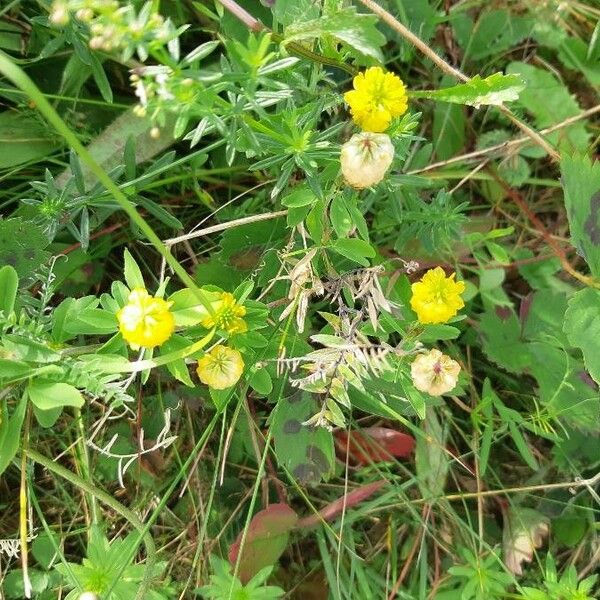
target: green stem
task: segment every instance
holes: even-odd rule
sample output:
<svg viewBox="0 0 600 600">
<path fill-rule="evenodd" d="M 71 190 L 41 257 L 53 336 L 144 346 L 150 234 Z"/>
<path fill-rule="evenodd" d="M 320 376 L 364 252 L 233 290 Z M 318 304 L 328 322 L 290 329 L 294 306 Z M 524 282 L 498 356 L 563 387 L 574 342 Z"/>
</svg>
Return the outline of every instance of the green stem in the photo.
<svg viewBox="0 0 600 600">
<path fill-rule="evenodd" d="M 133 557 L 139 542 L 147 536 L 150 529 L 156 521 L 183 477 L 196 458 L 197 454 L 202 450 L 226 406 L 224 406 L 216 411 L 203 433 L 201 438 L 196 444 L 185 462 L 176 477 L 174 477 L 170 485 L 150 517 L 140 529 L 140 536 L 138 541 L 124 558 L 117 580 L 122 576 L 124 570 Z M 144 598 L 138 593 L 136 600 Z"/>
<path fill-rule="evenodd" d="M 92 155 L 83 145 L 47 100 L 44 95 L 22 69 L 13 63 L 8 55 L 0 50 L 0 72 L 19 88 L 28 95 L 45 118 L 65 140 L 98 179 L 113 196 L 122 209 L 164 258 L 183 283 L 191 290 L 210 314 L 214 315 L 214 309 L 208 299 L 158 236 L 125 195 L 96 161 Z"/>
<path fill-rule="evenodd" d="M 125 519 L 141 533 L 146 549 L 146 566 L 143 578 L 135 598 L 137 600 L 143 600 L 146 596 L 150 586 L 153 568 L 156 561 L 156 551 L 154 542 L 143 522 L 137 516 L 134 512 L 127 508 L 107 493 L 97 488 L 93 485 L 64 467 L 29 447 L 26 452 L 27 456 L 50 471 L 68 481 L 73 485 L 92 495 L 105 504 Z"/>
</svg>

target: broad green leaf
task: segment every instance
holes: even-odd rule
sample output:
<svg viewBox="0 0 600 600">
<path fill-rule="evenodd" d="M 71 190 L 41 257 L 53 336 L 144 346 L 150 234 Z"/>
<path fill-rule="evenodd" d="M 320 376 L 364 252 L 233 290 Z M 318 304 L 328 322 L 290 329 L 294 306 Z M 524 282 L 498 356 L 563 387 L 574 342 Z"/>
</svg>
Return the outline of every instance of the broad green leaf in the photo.
<svg viewBox="0 0 600 600">
<path fill-rule="evenodd" d="M 466 11 L 456 12 L 452 19 L 452 26 L 457 40 L 464 52 L 464 57 L 473 60 L 480 60 L 490 56 L 498 56 L 502 53 L 521 41 L 530 36 L 535 21 L 531 18 L 517 15 L 505 9 L 482 11 L 476 23 L 472 19 Z"/>
<path fill-rule="evenodd" d="M 242 531 L 229 551 L 230 564 L 235 565 L 239 559 L 239 578 L 245 584 L 257 573 L 265 567 L 273 565 L 283 553 L 287 545 L 290 533 L 298 523 L 298 516 L 292 508 L 283 503 L 276 503 L 257 513 L 252 519 L 246 534 Z M 243 548 L 241 540 L 245 537 Z"/>
<path fill-rule="evenodd" d="M 331 244 L 331 248 L 343 256 L 366 267 L 369 267 L 369 261 L 365 258 L 373 258 L 375 255 L 375 251 L 369 243 L 363 240 L 356 238 L 341 238 L 336 240 Z"/>
<path fill-rule="evenodd" d="M 575 155 L 571 157 L 565 156 L 561 162 L 561 170 L 565 205 L 569 222 L 572 241 L 577 250 L 585 259 L 593 275 L 600 278 L 600 163 L 596 161 L 592 162 L 588 157 Z"/>
<path fill-rule="evenodd" d="M 5 265 L 0 270 L 0 310 L 7 317 L 13 310 L 18 287 L 18 277 L 17 273 L 13 267 L 9 265 Z"/>
<path fill-rule="evenodd" d="M 26 277 L 39 268 L 47 260 L 48 254 L 44 250 L 48 245 L 49 241 L 41 228 L 33 222 L 18 218 L 0 220 L 0 264 L 13 266 L 20 278 Z"/>
<path fill-rule="evenodd" d="M 434 141 L 434 151 L 438 160 L 445 160 L 455 155 L 464 149 L 466 141 L 466 128 L 467 122 L 465 114 L 465 108 L 459 105 L 438 103 L 433 107 L 433 126 L 432 137 Z M 442 85 L 449 84 L 453 80 L 447 76 L 442 79 Z"/>
<path fill-rule="evenodd" d="M 530 371 L 537 381 L 540 404 L 547 408 L 547 412 L 551 417 L 559 419 L 578 429 L 596 433 L 598 429 L 600 410 L 600 396 L 592 380 L 586 376 L 584 364 L 567 353 L 564 348 L 551 345 L 547 338 L 539 342 L 533 342 L 527 345 L 530 356 Z M 561 322 L 556 325 L 560 326 Z"/>
<path fill-rule="evenodd" d="M 411 92 L 409 96 L 420 98 L 426 98 L 438 101 L 472 106 L 476 108 L 485 105 L 501 105 L 505 102 L 513 101 L 519 98 L 519 94 L 525 87 L 524 81 L 517 75 L 505 75 L 501 73 L 496 73 L 485 78 L 477 75 L 466 83 L 446 88 Z"/>
<path fill-rule="evenodd" d="M 251 387 L 259 394 L 266 397 L 273 389 L 273 383 L 270 375 L 266 368 L 263 367 L 258 369 L 251 373 L 248 382 Z"/>
<path fill-rule="evenodd" d="M 0 409 L 0 475 L 4 472 L 18 451 L 21 430 L 26 411 L 27 403 L 27 394 L 23 394 L 11 417 L 9 419 L 6 400 L 3 400 Z"/>
<path fill-rule="evenodd" d="M 517 373 L 522 373 L 529 364 L 530 360 L 526 345 L 521 339 L 521 328 L 517 318 L 512 310 L 496 307 L 483 314 L 480 321 L 480 330 L 482 337 L 482 349 L 489 359 L 510 372 Z"/>
<path fill-rule="evenodd" d="M 434 408 L 428 407 L 423 425 L 425 435 L 416 436 L 416 444 L 415 463 L 418 483 L 423 497 L 441 496 L 444 490 L 449 466 L 449 462 L 446 450 L 446 442 L 448 433 L 447 425 L 443 425 L 437 415 Z"/>
<path fill-rule="evenodd" d="M 140 269 L 135 260 L 127 248 L 124 251 L 124 275 L 125 281 L 130 289 L 132 290 L 136 288 L 145 288 L 145 283 Z"/>
<path fill-rule="evenodd" d="M 303 424 L 319 410 L 317 403 L 308 392 L 298 391 L 289 397 L 280 399 L 274 411 L 271 424 L 275 445 L 275 450 L 278 462 L 283 466 L 303 485 L 318 483 L 322 478 L 328 479 L 333 472 L 334 464 L 334 446 L 332 433 L 321 427 L 315 428 Z"/>
<path fill-rule="evenodd" d="M 581 113 L 581 109 L 568 88 L 548 71 L 523 62 L 513 62 L 508 65 L 506 72 L 512 74 L 518 74 L 525 82 L 526 86 L 520 93 L 518 103 L 534 116 L 536 128 L 541 129 L 550 126 Z M 545 136 L 550 143 L 558 144 L 561 149 L 576 149 L 583 152 L 588 148 L 590 137 L 586 130 L 585 121 L 572 124 L 569 128 Z"/>
<path fill-rule="evenodd" d="M 300 41 L 313 40 L 317 38 L 330 37 L 347 45 L 362 55 L 373 58 L 383 63 L 383 58 L 380 48 L 385 42 L 385 37 L 376 27 L 378 18 L 374 15 L 358 14 L 354 8 L 349 7 L 332 14 L 325 14 L 318 18 L 307 21 L 298 21 L 288 26 L 285 31 L 284 44 L 294 41 Z"/>
<path fill-rule="evenodd" d="M 73 406 L 79 409 L 85 403 L 82 395 L 74 386 L 64 383 L 57 383 L 40 379 L 31 381 L 27 389 L 31 400 L 34 405 L 40 409 L 45 411 L 66 406 Z"/>
<path fill-rule="evenodd" d="M 596 383 L 600 384 L 600 291 L 592 288 L 586 288 L 578 292 L 570 300 L 565 314 L 564 329 L 570 343 L 582 351 L 586 367 Z"/>
<path fill-rule="evenodd" d="M 5 169 L 26 163 L 37 161 L 49 155 L 59 147 L 59 138 L 54 134 L 52 129 L 45 127 L 41 121 L 32 115 L 22 114 L 15 111 L 5 111 L 0 114 L 0 169 Z"/>
<path fill-rule="evenodd" d="M 297 208 L 311 205 L 317 201 L 315 194 L 307 187 L 303 186 L 295 189 L 281 199 L 282 205 L 291 208 Z"/>
</svg>

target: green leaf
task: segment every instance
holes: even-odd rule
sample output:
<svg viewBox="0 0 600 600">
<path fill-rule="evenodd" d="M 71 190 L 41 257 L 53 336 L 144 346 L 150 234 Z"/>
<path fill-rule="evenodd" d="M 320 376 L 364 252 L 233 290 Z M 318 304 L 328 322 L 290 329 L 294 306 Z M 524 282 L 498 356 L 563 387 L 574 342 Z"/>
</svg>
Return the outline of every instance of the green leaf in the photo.
<svg viewBox="0 0 600 600">
<path fill-rule="evenodd" d="M 330 220 L 336 234 L 339 238 L 344 238 L 350 232 L 354 225 L 345 201 L 342 194 L 336 195 L 331 203 L 329 210 Z"/>
<path fill-rule="evenodd" d="M 369 243 L 363 240 L 355 238 L 341 238 L 336 240 L 331 244 L 331 248 L 343 256 L 366 267 L 370 264 L 366 257 L 371 258 L 375 257 L 375 251 Z"/>
<path fill-rule="evenodd" d="M 505 75 L 499 72 L 485 78 L 477 75 L 466 83 L 447 88 L 410 92 L 411 97 L 432 99 L 438 101 L 472 106 L 476 108 L 485 105 L 501 105 L 505 102 L 513 101 L 519 98 L 519 94 L 525 87 L 525 82 L 517 75 Z"/>
<path fill-rule="evenodd" d="M 561 171 L 565 204 L 569 221 L 572 242 L 579 254 L 584 257 L 593 275 L 600 278 L 600 163 L 596 161 L 592 162 L 587 156 L 575 155 L 571 157 L 565 156 L 561 162 Z"/>
<path fill-rule="evenodd" d="M 281 200 L 282 205 L 291 208 L 298 208 L 311 205 L 317 201 L 315 194 L 307 187 L 302 186 L 295 189 Z"/>
<path fill-rule="evenodd" d="M 586 288 L 576 293 L 569 302 L 563 327 L 570 343 L 582 351 L 585 365 L 593 379 L 600 384 L 600 329 L 600 291 L 592 288 Z"/>
<path fill-rule="evenodd" d="M 446 451 L 446 441 L 448 433 L 447 426 L 442 424 L 434 409 L 430 407 L 427 411 L 423 427 L 426 435 L 417 436 L 416 440 L 415 461 L 416 470 L 419 487 L 424 497 L 439 496 L 443 494 L 449 467 L 448 457 Z"/>
<path fill-rule="evenodd" d="M 328 479 L 333 472 L 335 455 L 332 433 L 322 427 L 314 428 L 303 424 L 317 412 L 318 408 L 317 403 L 308 392 L 298 391 L 289 397 L 280 399 L 274 411 L 271 424 L 275 445 L 275 451 L 279 464 L 283 466 L 303 485 L 318 483 L 322 478 Z"/>
<path fill-rule="evenodd" d="M 264 367 L 258 369 L 251 374 L 248 381 L 249 385 L 259 394 L 266 397 L 273 389 L 273 383 L 269 372 Z"/>
<path fill-rule="evenodd" d="M 567 87 L 551 73 L 523 62 L 514 62 L 509 64 L 506 70 L 507 73 L 518 74 L 524 80 L 526 85 L 520 94 L 518 103 L 534 116 L 537 128 L 541 129 L 550 126 L 581 113 L 581 109 Z M 576 149 L 582 152 L 586 151 L 588 146 L 590 137 L 586 129 L 585 120 L 577 123 L 573 123 L 569 128 L 549 134 L 545 137 L 551 144 L 558 144 L 561 149 Z"/>
<path fill-rule="evenodd" d="M 291 507 L 283 503 L 276 503 L 259 512 L 252 518 L 246 536 L 242 531 L 229 551 L 229 561 L 234 566 L 239 559 L 239 577 L 242 582 L 247 583 L 257 573 L 262 569 L 275 563 L 283 553 L 288 543 L 290 533 L 298 523 L 298 516 Z M 245 536 L 243 548 L 242 540 Z"/>
<path fill-rule="evenodd" d="M 505 9 L 482 11 L 476 25 L 466 11 L 455 14 L 452 19 L 452 24 L 456 38 L 464 53 L 464 57 L 473 60 L 480 60 L 490 56 L 498 56 L 503 52 L 530 36 L 534 23 L 533 18 L 519 16 Z"/>
<path fill-rule="evenodd" d="M 307 21 L 298 21 L 286 28 L 284 44 L 294 41 L 304 41 L 330 37 L 345 44 L 362 55 L 383 62 L 383 57 L 380 49 L 386 40 L 384 35 L 377 29 L 376 25 L 378 20 L 376 16 L 357 13 L 354 7 L 349 7 L 332 14 L 325 14 L 318 18 Z"/>
<path fill-rule="evenodd" d="M 0 169 L 5 169 L 26 163 L 34 162 L 49 155 L 57 148 L 58 137 L 36 117 L 8 110 L 0 113 Z"/>
<path fill-rule="evenodd" d="M 7 317 L 13 310 L 18 287 L 18 275 L 15 269 L 11 265 L 6 265 L 0 269 L 0 311 L 4 313 Z"/>
<path fill-rule="evenodd" d="M 513 311 L 509 310 L 505 314 L 503 309 L 497 307 L 488 311 L 481 317 L 480 330 L 483 337 L 483 350 L 489 359 L 508 371 L 515 373 L 521 373 L 530 363 L 530 357 L 526 345 L 521 339 L 521 330 L 519 322 Z"/>
<path fill-rule="evenodd" d="M 9 420 L 6 400 L 3 400 L 0 409 L 0 475 L 4 472 L 18 451 L 21 430 L 26 411 L 27 403 L 27 395 L 23 394 L 13 414 Z"/>
<path fill-rule="evenodd" d="M 33 404 L 41 410 L 49 410 L 66 406 L 73 406 L 79 409 L 85 403 L 82 395 L 74 386 L 64 383 L 57 383 L 38 379 L 30 382 L 28 389 L 29 396 Z"/>
<path fill-rule="evenodd" d="M 49 241 L 41 228 L 33 222 L 18 218 L 0 220 L 0 264 L 9 265 L 15 269 L 19 277 L 23 278 L 28 276 L 46 262 L 48 255 L 44 250 L 48 245 Z"/>
<path fill-rule="evenodd" d="M 145 283 L 140 268 L 128 249 L 124 249 L 124 277 L 128 287 L 132 290 L 135 288 L 145 288 Z"/>
</svg>

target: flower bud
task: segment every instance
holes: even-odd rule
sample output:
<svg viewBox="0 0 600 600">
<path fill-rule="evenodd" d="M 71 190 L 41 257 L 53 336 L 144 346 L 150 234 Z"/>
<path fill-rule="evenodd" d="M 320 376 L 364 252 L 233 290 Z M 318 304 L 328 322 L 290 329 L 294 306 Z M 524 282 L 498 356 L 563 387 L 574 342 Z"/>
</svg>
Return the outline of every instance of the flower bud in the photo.
<svg viewBox="0 0 600 600">
<path fill-rule="evenodd" d="M 394 155 L 394 148 L 388 135 L 366 132 L 354 135 L 342 147 L 340 156 L 342 173 L 346 182 L 351 186 L 358 189 L 363 189 L 374 185 L 380 182 L 391 165 Z"/>
<path fill-rule="evenodd" d="M 53 3 L 51 10 L 49 19 L 52 24 L 59 26 L 65 26 L 69 21 L 69 17 L 68 6 L 63 2 L 58 1 Z"/>
<path fill-rule="evenodd" d="M 456 386 L 459 374 L 461 369 L 458 363 L 437 349 L 431 349 L 426 353 L 418 356 L 411 365 L 411 375 L 414 386 L 419 390 L 434 396 L 439 396 L 449 392 Z"/>
</svg>

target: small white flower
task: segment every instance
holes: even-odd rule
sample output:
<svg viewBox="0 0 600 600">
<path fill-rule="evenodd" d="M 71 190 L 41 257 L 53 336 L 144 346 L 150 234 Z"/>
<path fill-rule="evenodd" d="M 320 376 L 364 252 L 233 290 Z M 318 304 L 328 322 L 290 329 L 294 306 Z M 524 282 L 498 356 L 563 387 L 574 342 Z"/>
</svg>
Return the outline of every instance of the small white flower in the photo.
<svg viewBox="0 0 600 600">
<path fill-rule="evenodd" d="M 461 367 L 458 363 L 437 349 L 433 349 L 428 352 L 420 355 L 415 359 L 411 365 L 411 374 L 413 383 L 418 390 L 425 392 L 433 396 L 439 396 L 449 392 L 456 386 Z"/>
<path fill-rule="evenodd" d="M 394 155 L 394 147 L 388 135 L 366 132 L 362 132 L 351 137 L 351 139 L 342 146 L 340 158 L 342 173 L 346 182 L 354 188 L 363 189 L 374 185 L 380 182 L 391 165 Z"/>
<path fill-rule="evenodd" d="M 78 600 L 99 600 L 99 596 L 92 592 L 84 592 L 80 595 Z"/>
</svg>

